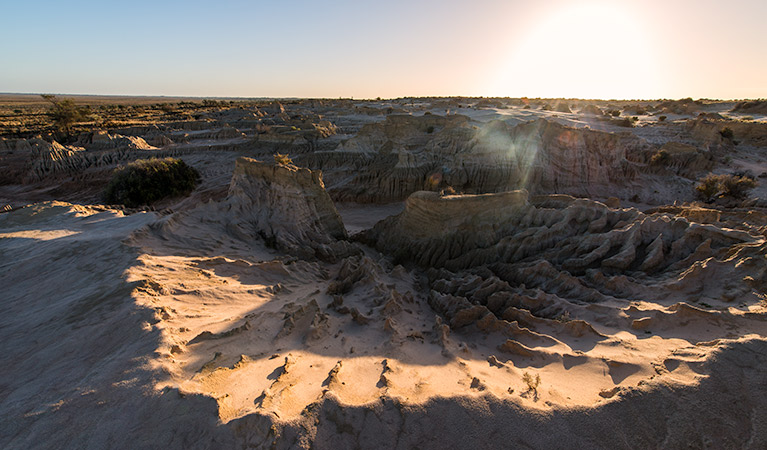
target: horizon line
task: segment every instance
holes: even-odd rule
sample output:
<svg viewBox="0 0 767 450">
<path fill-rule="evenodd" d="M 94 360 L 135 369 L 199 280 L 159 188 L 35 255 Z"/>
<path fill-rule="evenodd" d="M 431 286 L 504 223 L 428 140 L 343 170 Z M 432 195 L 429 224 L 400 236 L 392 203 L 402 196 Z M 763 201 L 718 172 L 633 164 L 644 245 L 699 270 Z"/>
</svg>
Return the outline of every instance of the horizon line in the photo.
<svg viewBox="0 0 767 450">
<path fill-rule="evenodd" d="M 312 97 L 278 96 L 214 96 L 153 94 L 107 94 L 73 93 L 29 92 L 0 92 L 0 96 L 37 96 L 48 95 L 82 97 L 109 97 L 142 98 L 196 99 L 239 100 L 345 100 L 368 101 L 387 101 L 407 99 L 475 99 L 544 100 L 593 101 L 677 101 L 689 99 L 693 101 L 706 101 L 729 102 L 767 100 L 765 97 L 725 98 L 692 97 L 668 98 L 591 98 L 569 97 L 489 96 L 451 95 L 404 96 L 396 97 L 346 97 L 342 96 L 336 97 Z"/>
</svg>

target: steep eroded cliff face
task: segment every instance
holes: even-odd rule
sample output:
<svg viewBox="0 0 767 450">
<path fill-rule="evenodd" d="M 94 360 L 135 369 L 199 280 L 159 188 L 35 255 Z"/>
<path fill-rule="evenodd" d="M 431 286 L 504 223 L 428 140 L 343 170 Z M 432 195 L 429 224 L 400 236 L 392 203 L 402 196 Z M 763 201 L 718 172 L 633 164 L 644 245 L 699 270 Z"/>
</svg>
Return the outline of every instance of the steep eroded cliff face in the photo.
<svg viewBox="0 0 767 450">
<path fill-rule="evenodd" d="M 289 246 L 312 240 L 320 242 L 346 238 L 346 232 L 340 217 L 324 187 L 321 172 L 293 166 L 267 163 L 261 162 L 251 158 L 242 157 L 237 160 L 229 189 L 229 202 L 239 204 L 242 213 L 250 214 L 254 225 L 266 235 L 273 238 L 280 244 Z"/>
<path fill-rule="evenodd" d="M 231 228 L 238 233 L 262 238 L 269 245 L 291 253 L 329 257 L 334 257 L 335 250 L 330 249 L 348 237 L 340 216 L 324 187 L 321 172 L 293 166 L 261 162 L 251 158 L 242 157 L 237 160 L 229 190 L 229 195 L 222 206 L 227 209 Z"/>
<path fill-rule="evenodd" d="M 533 193 L 565 193 L 578 196 L 594 196 L 629 195 L 653 149 L 652 145 L 630 133 L 613 133 L 581 128 L 576 129 L 542 119 L 514 125 L 498 120 L 483 124 L 459 115 L 448 116 L 390 116 L 382 123 L 367 125 L 355 136 L 342 144 L 335 150 L 302 156 L 300 161 L 308 166 L 321 168 L 328 173 L 329 191 L 334 198 L 341 200 L 380 202 L 401 200 L 417 190 L 439 190 L 449 186 L 458 191 L 469 193 L 489 193 L 524 188 Z"/>
</svg>

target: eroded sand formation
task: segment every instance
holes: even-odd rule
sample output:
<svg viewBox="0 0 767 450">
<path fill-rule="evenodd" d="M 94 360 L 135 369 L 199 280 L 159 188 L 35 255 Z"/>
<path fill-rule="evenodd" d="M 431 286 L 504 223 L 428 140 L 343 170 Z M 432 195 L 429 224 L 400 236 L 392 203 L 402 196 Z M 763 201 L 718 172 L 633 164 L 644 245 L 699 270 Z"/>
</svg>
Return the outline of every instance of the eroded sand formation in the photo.
<svg viewBox="0 0 767 450">
<path fill-rule="evenodd" d="M 221 110 L 205 125 L 195 122 L 142 128 L 129 140 L 130 131 L 89 134 L 73 146 L 36 140 L 2 142 L 15 180 L 0 192 L 34 200 L 52 190 L 86 200 L 114 164 L 149 154 L 180 156 L 201 170 L 204 182 L 189 198 L 168 200 L 154 211 L 123 211 L 108 207 L 46 201 L 0 214 L 0 282 L 7 287 L 0 307 L 2 444 L 8 448 L 265 447 L 367 448 L 526 447 L 541 448 L 763 448 L 767 443 L 765 372 L 767 357 L 765 216 L 761 187 L 739 204 L 670 205 L 691 197 L 695 178 L 721 166 L 721 158 L 730 155 L 738 169 L 761 173 L 762 123 L 754 120 L 735 133 L 738 145 L 721 135 L 716 121 L 696 116 L 671 124 L 621 130 L 600 119 L 585 129 L 581 119 L 596 116 L 611 105 L 571 103 L 554 107 L 497 104 L 473 105 L 459 98 L 438 105 L 465 114 L 404 116 L 408 104 L 381 107 L 301 103 L 302 116 L 277 103 L 250 111 Z M 323 168 L 324 172 L 266 161 L 271 152 L 288 150 L 297 164 Z M 335 205 L 333 199 L 378 202 L 406 199 L 404 206 Z M 701 106 L 683 102 L 658 106 L 683 113 Z M 662 148 L 672 155 L 663 167 L 650 160 Z M 274 132 L 285 123 L 300 123 L 296 130 Z M 546 116 L 528 122 L 528 112 Z M 448 185 L 465 194 L 446 194 Z"/>
</svg>

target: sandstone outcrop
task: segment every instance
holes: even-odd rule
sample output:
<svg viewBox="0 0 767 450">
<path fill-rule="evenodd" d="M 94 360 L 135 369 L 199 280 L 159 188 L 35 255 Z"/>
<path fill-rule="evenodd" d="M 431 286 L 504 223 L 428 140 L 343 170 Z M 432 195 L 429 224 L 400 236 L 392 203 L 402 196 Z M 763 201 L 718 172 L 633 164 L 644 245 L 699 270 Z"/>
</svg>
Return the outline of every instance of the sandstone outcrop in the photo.
<svg viewBox="0 0 767 450">
<path fill-rule="evenodd" d="M 272 246 L 291 253 L 309 257 L 316 256 L 331 259 L 348 254 L 348 243 L 342 241 L 348 237 L 340 216 L 324 188 L 321 172 L 287 165 L 265 163 L 246 157 L 239 157 L 236 163 L 225 205 L 229 212 L 230 226 L 237 235 L 259 237 Z"/>
<path fill-rule="evenodd" d="M 767 123 L 761 122 L 739 121 L 733 121 L 729 120 L 723 121 L 711 120 L 704 118 L 696 118 L 698 119 L 688 121 L 686 127 L 691 135 L 700 142 L 713 150 L 730 151 L 736 141 L 744 144 L 762 147 L 767 146 Z M 729 128 L 732 132 L 732 139 L 725 138 L 722 133 L 725 128 Z"/>
<path fill-rule="evenodd" d="M 329 190 L 333 198 L 369 202 L 383 202 L 399 200 L 418 190 L 438 190 L 450 186 L 459 191 L 469 193 L 488 193 L 524 188 L 534 193 L 565 193 L 582 196 L 627 192 L 638 174 L 638 166 L 630 161 L 638 158 L 634 155 L 653 149 L 647 142 L 630 134 L 615 134 L 586 129 L 575 129 L 542 119 L 514 126 L 502 121 L 494 121 L 480 126 L 459 115 L 443 116 L 389 116 L 383 123 L 367 125 L 353 138 L 343 143 L 335 151 L 312 155 L 302 162 L 311 167 L 319 167 L 328 172 Z"/>
<path fill-rule="evenodd" d="M 525 190 L 497 194 L 442 196 L 433 192 L 418 192 L 410 196 L 402 213 L 380 222 L 363 238 L 382 251 L 427 267 L 444 267 L 450 270 L 459 270 L 495 263 L 519 264 L 523 261 L 544 259 L 574 274 L 581 274 L 591 267 L 614 273 L 630 270 L 636 274 L 671 270 L 704 243 L 712 256 L 719 250 L 738 244 L 758 242 L 758 238 L 743 232 L 692 223 L 682 218 L 673 218 L 661 214 L 648 216 L 634 209 L 611 209 L 601 203 L 567 196 L 535 196 L 529 199 Z"/>
<path fill-rule="evenodd" d="M 741 302 L 759 302 L 759 291 L 767 282 L 767 263 L 761 256 L 767 248 L 763 237 L 663 214 L 646 215 L 634 209 L 612 209 L 598 202 L 561 195 L 529 197 L 525 190 L 504 193 L 470 196 L 442 196 L 433 192 L 418 192 L 410 196 L 402 213 L 381 222 L 361 236 L 361 240 L 394 257 L 395 262 L 416 264 L 426 269 L 431 290 L 430 305 L 448 319 L 453 327 L 475 324 L 484 332 L 498 332 L 505 336 L 513 336 L 523 344 L 546 339 L 533 333 L 536 328 L 556 326 L 557 317 L 575 315 L 585 305 L 652 297 L 657 299 L 677 296 L 693 302 L 727 302 L 737 297 Z M 578 324 L 568 319 L 563 330 L 569 333 L 596 333 L 588 323 Z M 601 320 L 612 321 L 616 312 L 607 307 Z M 520 330 L 508 322 L 517 322 L 530 330 Z"/>
<path fill-rule="evenodd" d="M 90 171 L 94 169 L 102 171 L 107 171 L 118 165 L 138 159 L 157 157 L 176 156 L 177 152 L 173 150 L 156 150 L 153 146 L 149 149 L 143 149 L 124 147 L 118 149 L 95 151 L 89 151 L 83 148 L 70 145 L 62 145 L 55 141 L 49 142 L 38 139 L 33 139 L 28 141 L 28 160 L 24 177 L 25 182 L 34 182 L 46 179 L 59 179 L 65 177 L 82 176 L 86 170 Z"/>
<path fill-rule="evenodd" d="M 645 165 L 643 171 L 654 173 L 672 173 L 688 179 L 698 179 L 710 171 L 714 167 L 716 152 L 675 141 L 669 141 L 656 150 L 652 149 L 642 152 L 638 152 L 631 157 Z M 659 155 L 665 156 L 656 161 Z"/>
<path fill-rule="evenodd" d="M 123 149 L 146 150 L 151 150 L 156 148 L 147 143 L 143 138 L 136 136 L 124 136 L 117 134 L 111 134 L 104 130 L 99 130 L 81 135 L 77 141 L 77 145 L 83 147 L 88 150 L 104 150 Z"/>
</svg>

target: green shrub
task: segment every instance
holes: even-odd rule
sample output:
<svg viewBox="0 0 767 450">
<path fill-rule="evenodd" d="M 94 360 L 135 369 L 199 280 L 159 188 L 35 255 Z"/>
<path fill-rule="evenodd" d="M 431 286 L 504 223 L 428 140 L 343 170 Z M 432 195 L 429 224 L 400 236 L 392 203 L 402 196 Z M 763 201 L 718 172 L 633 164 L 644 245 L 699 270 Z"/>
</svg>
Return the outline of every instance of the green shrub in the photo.
<svg viewBox="0 0 767 450">
<path fill-rule="evenodd" d="M 428 126 L 426 130 L 426 133 L 430 134 L 434 132 L 435 129 L 434 126 Z"/>
<path fill-rule="evenodd" d="M 116 169 L 105 191 L 105 201 L 110 204 L 120 204 L 130 207 L 149 205 L 163 198 L 180 196 L 189 194 L 198 184 L 200 176 L 196 170 L 179 159 L 172 158 L 138 160 Z"/>
<path fill-rule="evenodd" d="M 734 136 L 732 129 L 728 127 L 725 127 L 720 130 L 720 134 L 723 138 L 732 140 Z"/>
<path fill-rule="evenodd" d="M 48 94 L 44 94 L 40 96 L 51 103 L 48 114 L 54 125 L 59 131 L 70 132 L 72 125 L 88 120 L 91 110 L 89 106 L 78 106 L 70 99 L 58 100 L 54 95 Z"/>
<path fill-rule="evenodd" d="M 660 122 L 664 122 L 667 118 L 667 116 L 666 115 L 662 115 L 658 117 L 658 121 Z"/>
<path fill-rule="evenodd" d="M 745 198 L 750 190 L 756 186 L 756 181 L 752 178 L 741 176 L 728 174 L 720 175 L 709 174 L 700 180 L 700 184 L 696 188 L 696 192 L 701 199 L 705 201 L 711 201 L 717 198 L 726 198 L 741 199 Z"/>
</svg>

